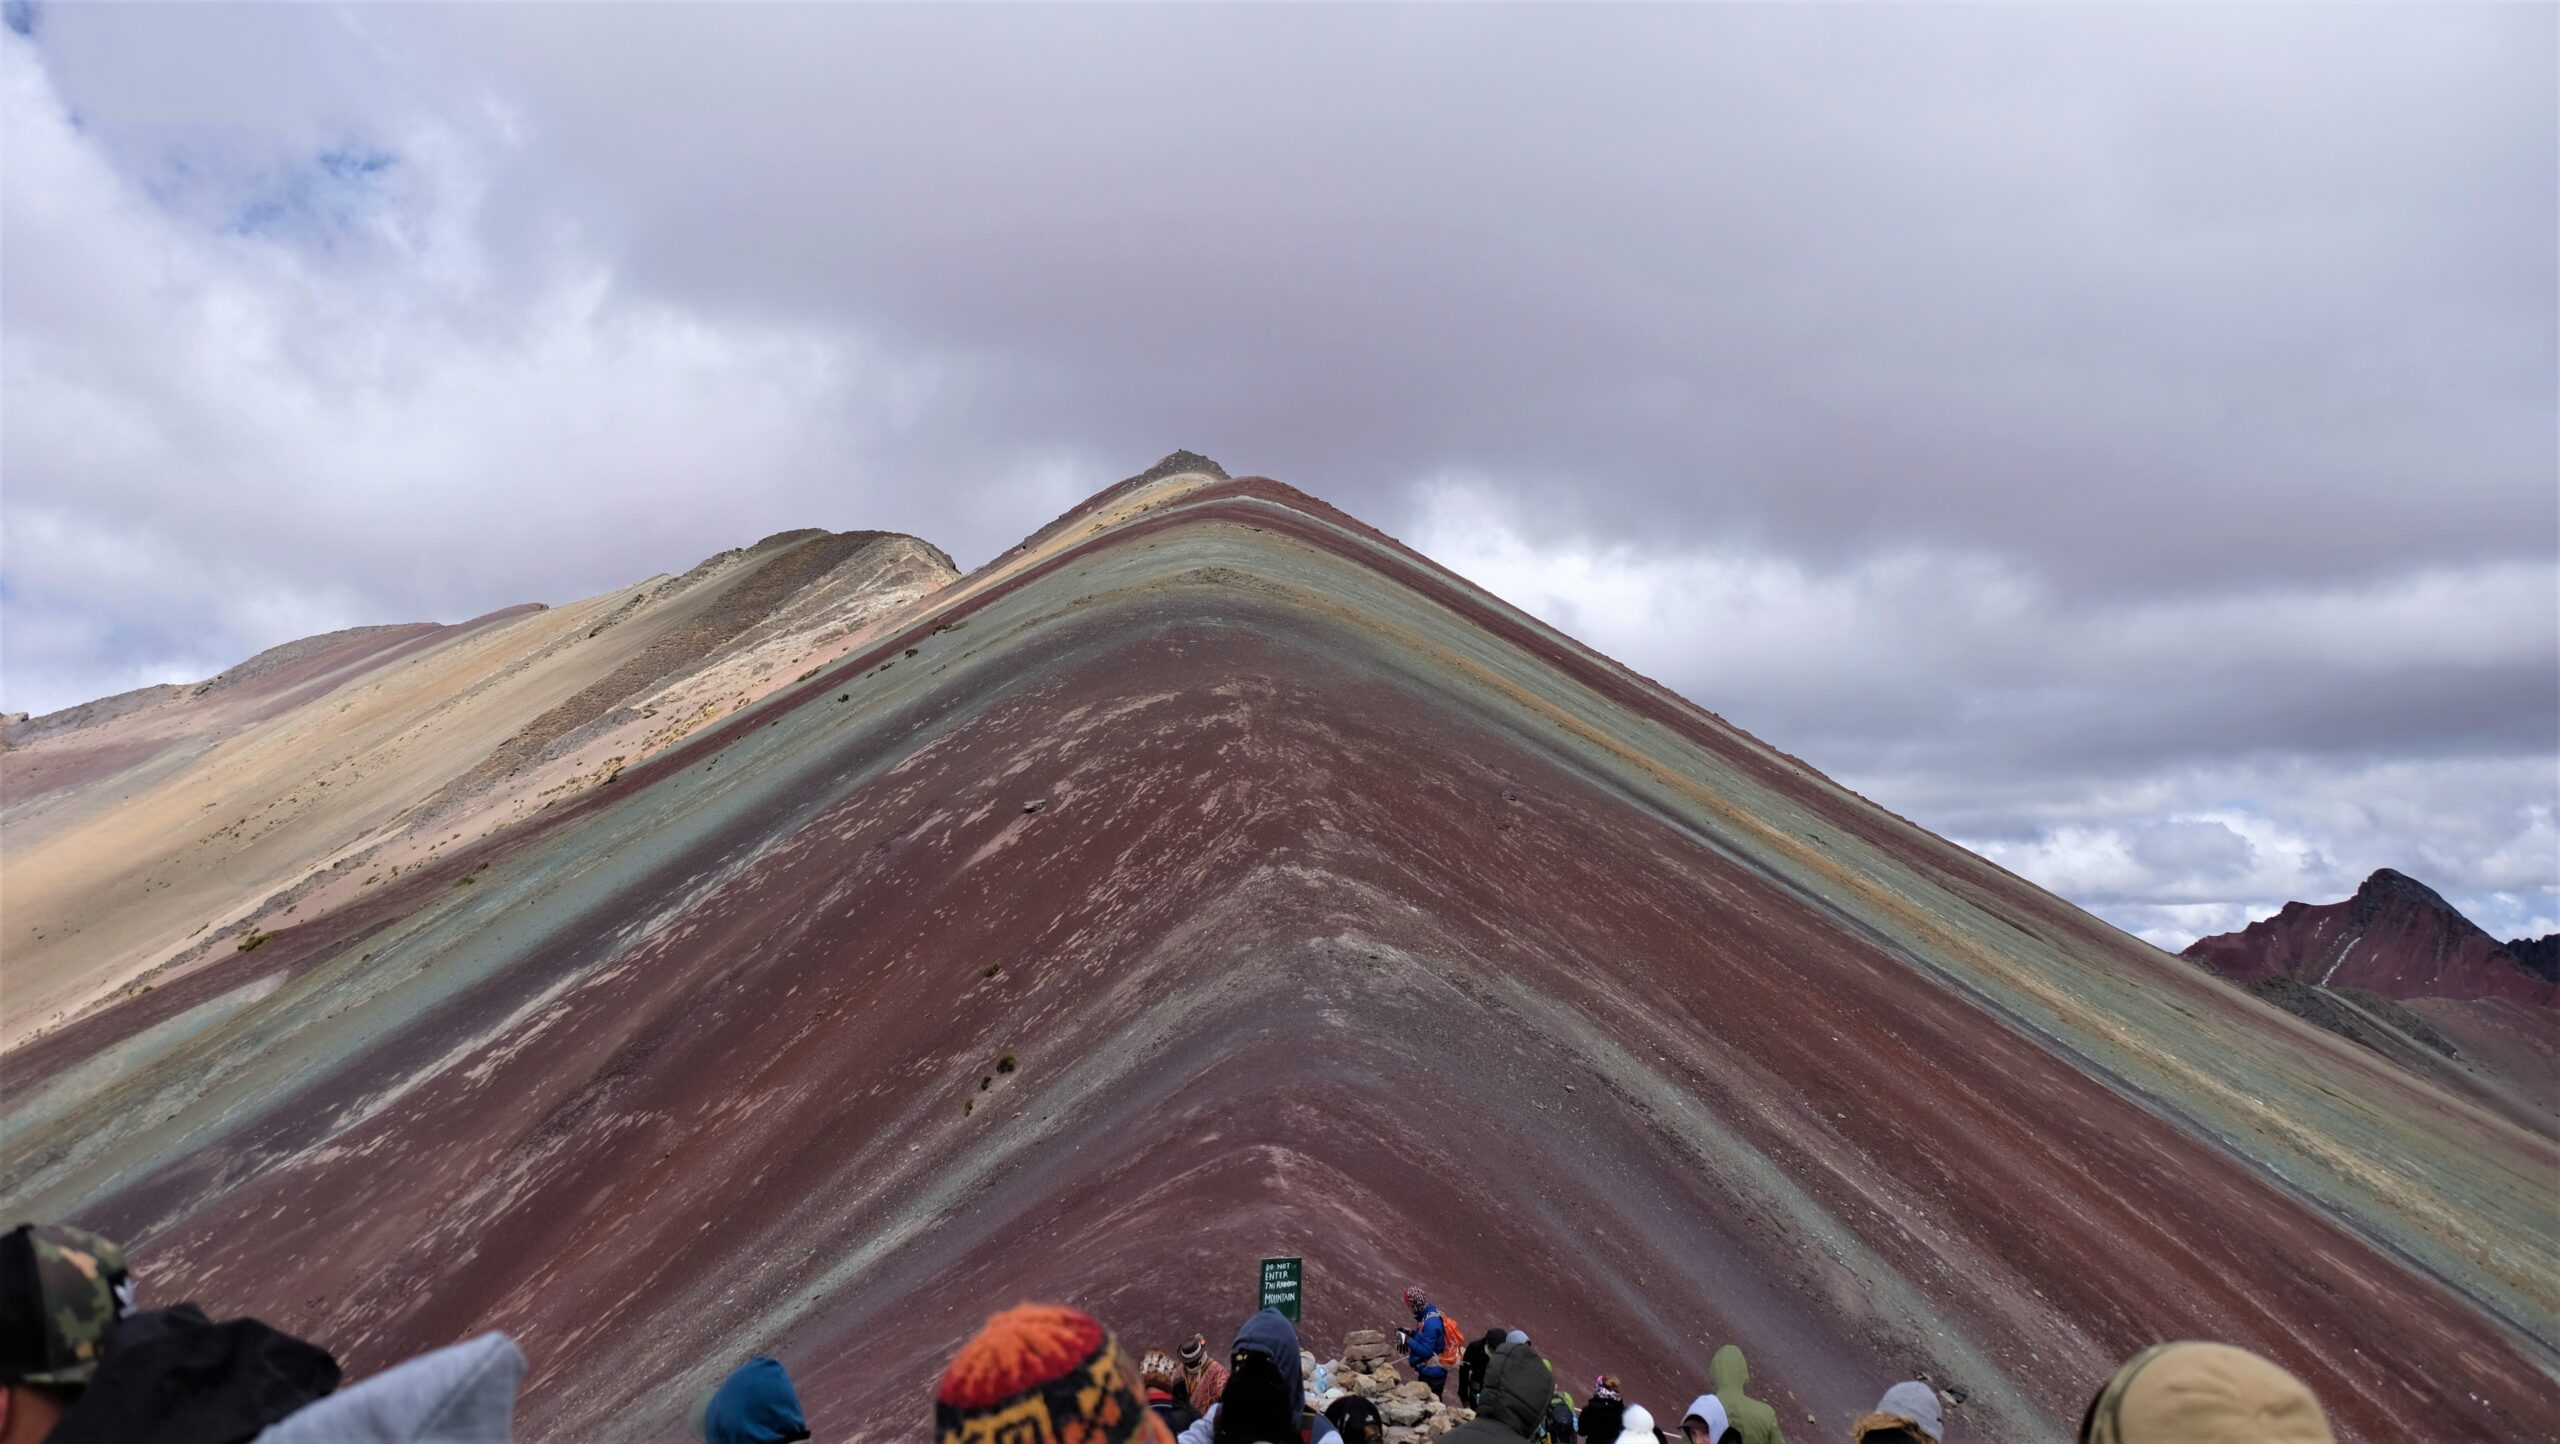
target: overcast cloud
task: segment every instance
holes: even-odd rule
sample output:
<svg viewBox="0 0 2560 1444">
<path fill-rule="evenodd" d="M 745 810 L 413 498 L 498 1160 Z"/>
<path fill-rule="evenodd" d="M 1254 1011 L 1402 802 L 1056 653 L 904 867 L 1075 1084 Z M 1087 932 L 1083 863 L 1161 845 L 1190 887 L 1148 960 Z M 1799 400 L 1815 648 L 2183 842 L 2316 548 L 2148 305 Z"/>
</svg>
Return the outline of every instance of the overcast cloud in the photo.
<svg viewBox="0 0 2560 1444">
<path fill-rule="evenodd" d="M 1179 445 L 1310 488 L 1900 810 L 2170 947 L 2396 865 L 2440 886 L 2494 932 L 2549 931 L 2560 912 L 2560 98 L 2551 7 L 1416 9 L 30 6 L 10 0 L 0 59 L 0 706 L 42 711 L 145 682 L 199 677 L 290 636 L 587 594 L 789 526 L 896 527 L 979 562 L 1091 490 Z"/>
</svg>

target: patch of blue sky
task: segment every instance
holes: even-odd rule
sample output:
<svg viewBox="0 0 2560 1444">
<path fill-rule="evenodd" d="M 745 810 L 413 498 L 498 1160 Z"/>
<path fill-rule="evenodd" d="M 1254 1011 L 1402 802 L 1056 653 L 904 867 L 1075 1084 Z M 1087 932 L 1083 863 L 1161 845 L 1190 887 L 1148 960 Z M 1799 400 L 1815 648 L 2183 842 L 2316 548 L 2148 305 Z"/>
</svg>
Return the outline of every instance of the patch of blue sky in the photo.
<svg viewBox="0 0 2560 1444">
<path fill-rule="evenodd" d="M 8 30 L 22 37 L 33 37 L 40 23 L 41 7 L 33 0 L 6 0 L 0 6 L 0 24 L 4 24 Z"/>
<path fill-rule="evenodd" d="M 400 202 L 389 182 L 400 164 L 397 154 L 368 145 L 329 148 L 283 167 L 250 190 L 249 196 L 234 209 L 228 229 L 236 235 L 274 240 L 313 250 L 335 251 L 349 239 L 374 228 Z"/>
</svg>

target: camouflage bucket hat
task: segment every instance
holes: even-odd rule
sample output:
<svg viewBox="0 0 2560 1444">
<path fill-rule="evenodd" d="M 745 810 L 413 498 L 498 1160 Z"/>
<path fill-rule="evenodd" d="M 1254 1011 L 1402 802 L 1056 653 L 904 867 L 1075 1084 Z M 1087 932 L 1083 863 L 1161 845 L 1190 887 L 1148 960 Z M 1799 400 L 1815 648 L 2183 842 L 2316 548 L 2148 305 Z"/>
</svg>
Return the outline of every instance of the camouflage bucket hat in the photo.
<svg viewBox="0 0 2560 1444">
<path fill-rule="evenodd" d="M 122 1248 L 103 1237 L 69 1226 L 25 1224 L 0 1237 L 0 1382 L 60 1386 L 84 1386 L 96 1368 L 119 1321 L 133 1312 L 133 1293 Z"/>
</svg>

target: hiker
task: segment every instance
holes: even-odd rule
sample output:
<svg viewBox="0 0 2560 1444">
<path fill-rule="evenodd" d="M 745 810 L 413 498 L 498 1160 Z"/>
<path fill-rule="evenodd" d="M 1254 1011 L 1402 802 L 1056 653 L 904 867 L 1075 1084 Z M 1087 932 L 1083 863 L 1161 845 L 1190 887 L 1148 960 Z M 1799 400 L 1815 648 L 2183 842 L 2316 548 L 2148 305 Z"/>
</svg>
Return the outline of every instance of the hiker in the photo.
<svg viewBox="0 0 2560 1444">
<path fill-rule="evenodd" d="M 1385 1420 L 1373 1401 L 1355 1394 L 1346 1394 L 1327 1407 L 1324 1415 L 1334 1427 L 1344 1444 L 1383 1444 Z"/>
<path fill-rule="evenodd" d="M 208 1438 L 244 1441 L 336 1388 L 340 1370 L 328 1352 L 248 1318 L 215 1323 L 192 1303 L 139 1312 L 123 1251 L 110 1240 L 70 1226 L 25 1224 L 0 1236 L 0 1440 L 8 1444 L 189 1444 Z"/>
<path fill-rule="evenodd" d="M 1399 1342 L 1405 1347 L 1408 1365 L 1435 1397 L 1443 1396 L 1452 1364 L 1458 1361 L 1463 1351 L 1458 1341 L 1464 1335 L 1450 1328 L 1441 1310 L 1431 1304 L 1418 1288 L 1407 1288 L 1403 1299 L 1415 1323 L 1411 1330 L 1398 1330 Z"/>
<path fill-rule="evenodd" d="M 1183 1371 L 1174 1356 L 1161 1350 L 1149 1350 L 1140 1363 L 1139 1378 L 1149 1408 L 1155 1411 L 1170 1431 L 1177 1434 L 1191 1425 L 1199 1416 L 1182 1395 Z"/>
<path fill-rule="evenodd" d="M 1475 1407 L 1485 1367 L 1491 1353 L 1505 1341 L 1505 1331 L 1494 1327 L 1468 1344 L 1462 1354 L 1458 1375 L 1458 1396 L 1455 1402 L 1471 1408 Z"/>
<path fill-rule="evenodd" d="M 1196 1332 L 1180 1351 L 1184 1385 L 1183 1397 L 1194 1413 L 1204 1415 L 1219 1399 L 1228 1375 L 1227 1367 L 1212 1356 L 1205 1336 Z"/>
<path fill-rule="evenodd" d="M 1307 1408 L 1298 1339 L 1293 1324 L 1275 1309 L 1265 1308 L 1248 1319 L 1236 1334 L 1219 1400 L 1180 1436 L 1180 1444 L 1340 1444 L 1340 1437 L 1329 1417 Z"/>
<path fill-rule="evenodd" d="M 1935 1390 L 1924 1381 L 1900 1381 L 1887 1390 L 1874 1409 L 1853 1424 L 1850 1437 L 1853 1444 L 1943 1444 L 1943 1426 L 1940 1400 Z"/>
<path fill-rule="evenodd" d="M 1726 1410 L 1721 1400 L 1712 1394 L 1704 1394 L 1693 1400 L 1682 1421 L 1681 1431 L 1688 1444 L 1726 1444 L 1730 1440 L 1739 1440 L 1739 1433 L 1731 1428 Z"/>
<path fill-rule="evenodd" d="M 1728 1344 L 1718 1349 L 1711 1362 L 1713 1393 L 1725 1409 L 1730 1427 L 1739 1437 L 1739 1444 L 1783 1444 L 1784 1437 L 1774 1410 L 1764 1402 L 1749 1397 L 1746 1391 L 1749 1375 L 1744 1355 L 1737 1345 Z"/>
<path fill-rule="evenodd" d="M 1090 1316 L 1059 1305 L 1023 1304 L 994 1315 L 956 1354 L 935 1388 L 935 1436 L 939 1444 L 1169 1444 L 1171 1437 L 1161 1419 L 1141 1395 L 1135 1370 L 1115 1338 Z"/>
<path fill-rule="evenodd" d="M 1578 1431 L 1585 1444 L 1613 1444 L 1621 1430 L 1624 1407 L 1620 1379 L 1606 1374 L 1595 1377 L 1591 1398 L 1581 1412 Z"/>
<path fill-rule="evenodd" d="M 1661 1444 L 1660 1436 L 1649 1410 L 1638 1404 L 1629 1404 L 1624 1409 L 1620 1432 L 1613 1444 Z"/>
<path fill-rule="evenodd" d="M 1443 1444 L 1526 1444 L 1540 1435 L 1554 1386 L 1553 1370 L 1529 1345 L 1505 1343 L 1489 1356 L 1475 1419 L 1444 1435 Z"/>
<path fill-rule="evenodd" d="M 2127 1362 L 2092 1399 L 2076 1436 L 2081 1444 L 2334 1444 L 2333 1434 L 2315 1397 L 2300 1380 L 2276 1364 L 2244 1349 L 2215 1343 L 2181 1342 L 2150 1347 Z"/>
<path fill-rule="evenodd" d="M 1577 1436 L 1577 1416 L 1571 1395 L 1559 1384 L 1551 1391 L 1545 1426 L 1545 1438 L 1555 1444 L 1570 1444 Z M 1550 1364 L 1550 1378 L 1554 1377 Z"/>
<path fill-rule="evenodd" d="M 515 1399 L 527 1363 L 523 1353 L 505 1333 L 493 1332 L 413 1358 L 301 1408 L 257 1435 L 255 1444 L 503 1444 L 511 1442 Z"/>
<path fill-rule="evenodd" d="M 783 1364 L 768 1356 L 756 1356 L 730 1373 L 717 1387 L 699 1397 L 689 1409 L 688 1422 L 694 1438 L 704 1444 L 791 1444 L 811 1437 L 797 1393 Z"/>
</svg>

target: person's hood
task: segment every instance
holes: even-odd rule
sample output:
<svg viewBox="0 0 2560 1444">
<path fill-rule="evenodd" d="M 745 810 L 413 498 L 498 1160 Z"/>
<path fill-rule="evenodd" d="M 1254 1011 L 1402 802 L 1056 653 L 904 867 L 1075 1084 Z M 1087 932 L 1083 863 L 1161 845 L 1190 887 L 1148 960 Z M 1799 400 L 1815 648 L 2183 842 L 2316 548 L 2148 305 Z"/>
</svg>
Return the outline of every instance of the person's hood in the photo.
<svg viewBox="0 0 2560 1444">
<path fill-rule="evenodd" d="M 1249 1318 L 1239 1329 L 1231 1352 L 1251 1351 L 1266 1355 L 1278 1366 L 1291 1397 L 1304 1401 L 1305 1383 L 1300 1346 L 1295 1329 L 1286 1316 L 1267 1307 Z"/>
<path fill-rule="evenodd" d="M 121 1322 L 83 1395 L 49 1432 L 46 1444 L 230 1444 L 248 1438 L 334 1390 L 341 1372 L 328 1352 L 249 1318 L 214 1323 L 192 1303 L 135 1314 Z"/>
<path fill-rule="evenodd" d="M 1875 1414 L 1907 1420 L 1933 1444 L 1943 1439 L 1943 1425 L 1940 1401 L 1934 1389 L 1921 1381 L 1904 1381 L 1889 1388 L 1876 1406 Z"/>
<path fill-rule="evenodd" d="M 522 1353 L 505 1333 L 493 1332 L 411 1359 L 303 1408 L 257 1435 L 254 1444 L 510 1444 L 516 1394 L 527 1364 Z"/>
<path fill-rule="evenodd" d="M 1683 1416 L 1684 1425 L 1687 1418 L 1699 1418 L 1709 1426 L 1708 1438 L 1711 1444 L 1719 1441 L 1730 1424 L 1726 1409 L 1722 1401 L 1712 1394 L 1703 1394 L 1694 1399 Z"/>
<path fill-rule="evenodd" d="M 1745 1394 L 1748 1384 L 1748 1367 L 1743 1354 L 1738 1345 L 1728 1344 L 1716 1351 L 1711 1363 L 1711 1375 L 1714 1393 L 1722 1399 Z"/>
<path fill-rule="evenodd" d="M 706 1400 L 696 1406 L 695 1433 L 707 1444 L 790 1444 L 810 1437 L 799 1399 L 783 1364 L 768 1356 L 756 1356 L 730 1374 Z"/>
<path fill-rule="evenodd" d="M 1630 1404 L 1625 1407 L 1616 1444 L 1659 1444 L 1655 1431 L 1655 1424 L 1650 1412 L 1641 1405 Z"/>
<path fill-rule="evenodd" d="M 2186 1342 L 2156 1346 L 2131 1359 L 2094 1398 L 2082 1427 L 2083 1444 L 2334 1444 L 2334 1437 L 2316 1399 L 2301 1381 L 2279 1366 L 2247 1350 L 2221 1344 Z"/>
<path fill-rule="evenodd" d="M 1525 1437 L 1534 1437 L 1539 1431 L 1554 1390 L 1553 1368 L 1528 1345 L 1506 1343 L 1490 1355 L 1476 1405 L 1479 1414 Z"/>
</svg>

